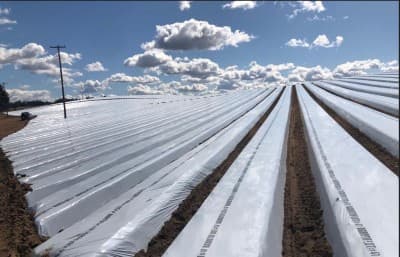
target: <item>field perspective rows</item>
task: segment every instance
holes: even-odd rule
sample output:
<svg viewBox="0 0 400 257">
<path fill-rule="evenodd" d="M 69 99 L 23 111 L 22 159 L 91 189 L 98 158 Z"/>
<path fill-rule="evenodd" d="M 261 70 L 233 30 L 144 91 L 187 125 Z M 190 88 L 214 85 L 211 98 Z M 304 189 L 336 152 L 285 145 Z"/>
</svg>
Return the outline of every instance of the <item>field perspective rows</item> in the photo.
<svg viewBox="0 0 400 257">
<path fill-rule="evenodd" d="M 47 239 L 32 250 L 36 256 L 94 256 L 237 257 L 280 256 L 289 257 L 324 256 L 383 256 L 394 257 L 399 255 L 399 181 L 399 85 L 398 74 L 381 74 L 339 79 L 297 83 L 263 89 L 241 90 L 211 95 L 195 96 L 150 96 L 124 97 L 72 102 L 67 104 L 68 119 L 62 118 L 62 105 L 53 105 L 27 110 L 38 116 L 21 130 L 2 139 L 0 145 L 12 165 L 13 173 L 24 186 L 31 186 L 25 196 L 27 209 L 33 213 L 35 225 L 40 236 Z"/>
</svg>

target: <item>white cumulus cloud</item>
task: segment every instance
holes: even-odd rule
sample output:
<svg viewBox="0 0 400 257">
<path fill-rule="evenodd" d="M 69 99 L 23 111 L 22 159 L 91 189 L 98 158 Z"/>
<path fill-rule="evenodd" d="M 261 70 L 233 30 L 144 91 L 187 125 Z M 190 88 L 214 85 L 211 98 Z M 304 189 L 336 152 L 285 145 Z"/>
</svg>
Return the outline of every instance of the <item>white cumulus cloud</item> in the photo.
<svg viewBox="0 0 400 257">
<path fill-rule="evenodd" d="M 326 35 L 325 34 L 321 34 L 320 36 L 319 34 L 313 42 L 312 46 L 315 47 L 325 47 L 323 48 L 339 47 L 343 42 L 343 37 L 341 36 L 337 36 L 335 41 L 330 42 L 330 41 Z"/>
<path fill-rule="evenodd" d="M 102 82 L 107 85 L 111 82 L 116 83 L 118 83 L 144 84 L 148 84 L 159 83 L 160 81 L 161 80 L 157 77 L 149 75 L 139 76 L 130 76 L 124 73 L 117 73 L 113 74 Z"/>
<path fill-rule="evenodd" d="M 220 71 L 219 65 L 211 60 L 204 58 L 196 58 L 192 59 L 186 58 L 176 58 L 172 61 L 166 62 L 166 63 L 157 67 L 156 70 L 158 70 L 165 74 L 169 74 L 188 75 L 192 77 L 204 78 L 209 76 L 218 74 Z"/>
<path fill-rule="evenodd" d="M 0 25 L 4 25 L 17 24 L 17 21 L 2 17 L 4 18 L 1 18 L 0 16 Z"/>
<path fill-rule="evenodd" d="M 43 74 L 55 78 L 59 78 L 58 58 L 57 54 L 53 55 L 48 55 L 43 46 L 35 43 L 29 43 L 21 48 L 14 48 L 0 47 L 0 68 L 4 65 L 13 64 L 15 69 L 25 70 L 35 74 Z M 80 53 L 71 54 L 69 53 L 61 52 L 62 63 L 66 65 L 70 66 L 77 60 L 81 59 Z M 82 73 L 75 71 L 68 67 L 63 67 L 64 82 L 69 83 L 73 81 L 73 77 L 82 76 Z"/>
<path fill-rule="evenodd" d="M 21 48 L 12 48 L 0 47 L 0 65 L 5 65 L 10 64 L 14 65 L 14 69 L 26 70 L 32 73 L 37 74 L 42 74 L 47 75 L 51 77 L 59 77 L 58 58 L 57 54 L 53 55 L 48 55 L 43 46 L 35 43 L 29 43 Z M 69 53 L 62 52 L 60 53 L 63 64 L 70 66 L 76 61 L 81 59 L 80 53 L 71 54 Z M 73 77 L 82 76 L 82 73 L 75 71 L 68 67 L 63 67 L 63 73 L 66 84 L 73 81 Z"/>
<path fill-rule="evenodd" d="M 164 91 L 153 88 L 147 85 L 143 85 L 139 84 L 140 85 L 132 86 L 128 86 L 127 88 L 128 94 L 133 95 L 161 95 L 165 93 Z"/>
<path fill-rule="evenodd" d="M 182 11 L 187 10 L 191 8 L 191 2 L 193 1 L 180 1 L 179 4 L 179 9 Z"/>
<path fill-rule="evenodd" d="M 223 5 L 223 9 L 227 9 L 225 8 L 232 9 L 240 9 L 247 10 L 255 8 L 257 6 L 257 2 L 255 1 L 230 1 L 232 2 Z"/>
<path fill-rule="evenodd" d="M 123 73 L 115 74 L 105 81 L 121 82 L 130 84 L 128 90 L 130 94 L 199 94 L 229 90 L 252 88 L 261 88 L 293 82 L 322 80 L 342 77 L 348 74 L 358 75 L 367 72 L 368 69 L 377 69 L 384 72 L 389 71 L 394 72 L 398 71 L 398 62 L 394 60 L 386 63 L 382 62 L 377 59 L 347 62 L 339 65 L 333 70 L 319 65 L 310 67 L 297 66 L 293 63 L 285 63 L 261 65 L 254 61 L 250 63 L 247 67 L 241 68 L 237 66 L 220 67 L 220 65 L 212 60 L 205 58 L 173 57 L 158 49 L 152 49 L 125 59 L 126 66 L 140 67 L 144 68 L 146 72 L 154 72 L 158 75 L 174 75 L 180 77 L 180 81 L 163 82 L 157 77 L 150 79 L 149 75 L 134 78 Z M 312 43 L 308 43 L 306 39 L 289 41 L 287 45 L 293 47 L 298 47 L 302 46 L 310 49 L 318 47 L 325 48 L 341 46 L 344 38 L 338 35 L 334 41 L 330 41 L 326 35 L 323 34 L 316 37 Z"/>
<path fill-rule="evenodd" d="M 25 85 L 21 85 L 19 88 L 23 90 L 28 90 L 30 87 L 30 85 L 24 84 Z"/>
<path fill-rule="evenodd" d="M 239 30 L 232 31 L 232 29 L 228 26 L 224 26 L 222 27 L 211 24 L 206 21 L 200 21 L 195 19 L 191 19 L 186 21 L 163 25 L 157 25 L 156 28 L 157 33 L 154 41 L 148 42 L 142 45 L 144 49 L 157 48 L 167 50 L 218 50 L 222 49 L 226 46 L 232 46 L 237 47 L 239 43 L 248 42 L 253 39 L 253 36 Z"/>
<path fill-rule="evenodd" d="M 324 68 L 318 65 L 319 66 L 309 67 L 297 66 L 296 68 L 291 71 L 288 77 L 289 81 L 295 82 L 306 81 L 311 81 L 327 79 L 332 79 L 333 75 L 329 68 Z"/>
<path fill-rule="evenodd" d="M 32 90 L 12 89 L 6 89 L 8 94 L 9 94 L 10 102 L 15 102 L 20 101 L 22 102 L 39 100 L 42 101 L 46 101 L 50 102 L 54 100 L 51 96 L 50 92 L 47 90 Z"/>
<path fill-rule="evenodd" d="M 284 44 L 289 47 L 296 47 L 309 48 L 309 49 L 321 47 L 324 48 L 328 48 L 337 47 L 341 46 L 344 40 L 343 36 L 336 36 L 335 40 L 331 42 L 328 37 L 324 34 L 321 34 L 316 37 L 312 43 L 308 43 L 306 39 L 299 39 L 293 38 Z"/>
<path fill-rule="evenodd" d="M 35 43 L 29 43 L 27 44 L 21 48 L 12 48 L 0 47 L 0 64 L 9 64 L 21 59 L 24 59 L 36 57 L 42 55 L 44 55 L 46 52 L 43 46 L 39 45 Z"/>
<path fill-rule="evenodd" d="M 188 84 L 184 84 L 178 81 L 169 81 L 171 82 L 161 83 L 158 85 L 152 86 L 140 84 L 133 86 L 128 86 L 127 89 L 129 94 L 134 95 L 163 95 L 168 94 L 172 95 L 183 94 L 187 94 L 191 95 L 204 93 L 208 92 L 208 88 L 206 85 L 198 83 L 193 83 L 189 85 Z"/>
<path fill-rule="evenodd" d="M 305 39 L 297 39 L 293 38 L 291 39 L 287 42 L 285 44 L 286 46 L 293 47 L 303 47 L 307 48 L 311 46 L 310 45 Z"/>
<path fill-rule="evenodd" d="M 169 61 L 172 61 L 172 57 L 166 54 L 162 51 L 157 49 L 150 49 L 152 50 L 148 50 L 141 54 L 137 54 L 132 56 L 132 57 L 127 58 L 124 62 L 125 65 L 130 66 L 136 66 L 144 68 L 154 67 L 160 65 Z"/>
<path fill-rule="evenodd" d="M 6 15 L 10 14 L 11 10 L 10 8 L 0 8 L 0 15 Z"/>
<path fill-rule="evenodd" d="M 189 59 L 188 57 L 180 58 L 181 57 L 173 58 L 162 51 L 157 49 L 151 49 L 153 50 L 148 50 L 141 54 L 137 54 L 130 57 L 125 60 L 124 63 L 127 66 L 133 66 L 145 68 L 148 68 L 152 71 L 156 72 L 160 74 L 175 75 L 187 75 L 193 77 L 202 78 L 217 74 L 221 71 L 218 64 L 206 58 L 197 58 Z"/>
<path fill-rule="evenodd" d="M 105 69 L 102 63 L 98 61 L 97 61 L 93 63 L 91 63 L 86 65 L 85 69 L 90 72 L 94 72 L 107 71 L 106 67 Z"/>
<path fill-rule="evenodd" d="M 191 85 L 182 85 L 176 88 L 179 92 L 190 93 L 196 93 L 206 91 L 208 90 L 208 87 L 206 85 L 202 84 L 193 84 Z"/>
<path fill-rule="evenodd" d="M 339 65 L 335 68 L 333 72 L 336 77 L 340 77 L 355 76 L 368 74 L 365 72 L 371 69 L 379 69 L 384 67 L 385 63 L 382 62 L 378 59 L 369 59 L 365 60 L 362 60 L 350 61 Z"/>
<path fill-rule="evenodd" d="M 305 11 L 312 12 L 322 12 L 326 10 L 322 2 L 323 1 L 298 1 L 298 2 L 303 10 Z"/>
<path fill-rule="evenodd" d="M 323 4 L 322 1 L 296 1 L 298 2 L 294 5 L 293 5 L 295 8 L 292 13 L 292 14 L 289 15 L 289 19 L 291 19 L 295 17 L 300 13 L 305 13 L 310 12 L 319 13 L 325 11 L 326 9 Z"/>
<path fill-rule="evenodd" d="M 75 87 L 79 88 L 80 93 L 83 94 L 91 94 L 101 92 L 105 90 L 107 86 L 103 83 L 98 80 L 87 80 L 85 81 L 79 82 L 74 84 Z"/>
<path fill-rule="evenodd" d="M 49 55 L 41 57 L 23 58 L 16 60 L 14 63 L 15 68 L 21 70 L 25 70 L 30 72 L 36 74 L 46 75 L 57 79 L 53 81 L 57 82 L 60 76 L 59 72 L 58 55 L 56 54 L 54 55 Z M 72 54 L 64 52 L 60 52 L 61 58 L 63 64 L 69 66 L 73 65 L 76 61 L 81 59 L 81 54 L 79 53 Z M 73 77 L 78 77 L 83 75 L 81 72 L 75 71 L 68 67 L 63 67 L 63 76 L 65 84 L 69 84 L 74 81 Z"/>
<path fill-rule="evenodd" d="M 323 17 L 316 15 L 312 16 L 314 17 L 308 17 L 307 20 L 308 21 L 312 22 L 317 21 L 335 21 L 335 18 L 334 17 L 329 15 L 324 17 L 322 16 Z"/>
<path fill-rule="evenodd" d="M 399 70 L 399 64 L 397 60 L 394 60 L 383 64 L 380 68 L 381 71 L 384 72 L 390 72 L 392 73 L 397 72 L 398 74 Z"/>
<path fill-rule="evenodd" d="M 157 84 L 161 82 L 159 78 L 154 76 L 149 75 L 139 76 L 131 76 L 124 73 L 115 73 L 105 79 L 101 81 L 97 80 L 88 80 L 79 82 L 73 84 L 73 87 L 78 88 L 81 94 L 87 94 L 102 93 L 109 87 L 111 83 L 126 84 L 130 84 L 129 88 L 136 88 L 138 85 L 138 88 L 146 88 L 150 85 Z"/>
</svg>

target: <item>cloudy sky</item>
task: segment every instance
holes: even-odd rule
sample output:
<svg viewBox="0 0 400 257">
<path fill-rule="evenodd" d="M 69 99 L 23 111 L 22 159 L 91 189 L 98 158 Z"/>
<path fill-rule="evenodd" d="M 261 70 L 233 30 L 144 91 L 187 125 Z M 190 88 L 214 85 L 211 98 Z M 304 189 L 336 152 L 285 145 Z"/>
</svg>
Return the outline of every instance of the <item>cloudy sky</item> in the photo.
<svg viewBox="0 0 400 257">
<path fill-rule="evenodd" d="M 327 79 L 368 73 L 393 72 L 398 71 L 399 39 L 399 2 L 334 2 L 308 1 L 276 2 L 230 1 L 212 2 L 162 2 L 0 2 L 0 82 L 4 81 L 13 100 L 26 100 L 37 99 L 50 100 L 60 97 L 58 62 L 55 50 L 48 47 L 55 44 L 67 45 L 61 54 L 67 94 L 72 96 L 105 94 L 110 95 L 145 94 L 202 94 L 216 91 L 260 87 L 297 81 Z"/>
</svg>

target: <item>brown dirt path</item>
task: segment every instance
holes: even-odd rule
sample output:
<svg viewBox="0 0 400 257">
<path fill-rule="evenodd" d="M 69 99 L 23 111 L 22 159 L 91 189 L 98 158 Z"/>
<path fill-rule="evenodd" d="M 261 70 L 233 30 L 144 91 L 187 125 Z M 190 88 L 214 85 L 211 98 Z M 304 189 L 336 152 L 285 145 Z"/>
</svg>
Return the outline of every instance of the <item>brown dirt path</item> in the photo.
<svg viewBox="0 0 400 257">
<path fill-rule="evenodd" d="M 177 210 L 173 213 L 171 218 L 166 222 L 158 234 L 149 242 L 147 252 L 143 250 L 137 253 L 134 257 L 158 257 L 162 256 L 169 246 L 183 229 L 205 200 L 244 148 L 262 125 L 278 102 L 283 92 L 283 90 L 267 111 L 239 143 L 236 147 L 228 156 L 214 171 L 192 190 L 190 194 L 179 206 Z"/>
<path fill-rule="evenodd" d="M 328 257 L 332 256 L 332 250 L 325 236 L 322 212 L 311 169 L 308 156 L 307 147 L 301 116 L 301 112 L 297 97 L 297 92 L 293 87 L 291 110 L 287 156 L 287 170 L 285 186 L 284 215 L 284 225 L 282 251 L 282 257 L 308 257 L 313 256 L 324 257 Z"/>
<path fill-rule="evenodd" d="M 19 183 L 18 179 L 14 176 L 11 163 L 0 148 L 0 257 L 21 257 L 30 256 L 31 249 L 43 241 L 43 239 L 37 233 L 32 214 L 28 210 L 28 206 L 24 195 L 30 190 L 29 185 Z M 4 137 L 21 129 L 28 123 L 20 120 L 19 117 L 7 116 L 0 114 L 0 140 Z"/>
<path fill-rule="evenodd" d="M 399 159 L 392 155 L 379 145 L 372 140 L 366 135 L 357 128 L 353 126 L 348 122 L 344 119 L 339 116 L 336 112 L 325 104 L 309 90 L 305 87 L 305 89 L 310 95 L 329 115 L 359 143 L 379 160 L 388 168 L 394 173 L 398 176 L 399 174 Z"/>
</svg>

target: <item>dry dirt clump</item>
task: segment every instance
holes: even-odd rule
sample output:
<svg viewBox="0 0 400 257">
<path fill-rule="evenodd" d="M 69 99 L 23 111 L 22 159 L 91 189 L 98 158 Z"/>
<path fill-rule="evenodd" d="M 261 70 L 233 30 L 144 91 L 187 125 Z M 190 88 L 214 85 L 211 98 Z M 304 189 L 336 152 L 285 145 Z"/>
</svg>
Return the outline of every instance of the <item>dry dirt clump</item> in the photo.
<svg viewBox="0 0 400 257">
<path fill-rule="evenodd" d="M 20 183 L 13 173 L 11 162 L 7 158 L 0 148 L 0 257 L 21 257 L 30 256 L 32 249 L 44 240 L 38 234 L 33 219 L 33 215 L 29 212 L 27 203 L 24 196 L 30 189 L 29 185 Z M 4 137 L 19 130 L 25 126 L 27 122 L 21 120 L 17 117 L 7 116 L 0 114 L 0 140 Z"/>
<path fill-rule="evenodd" d="M 316 188 L 309 161 L 303 125 L 302 123 L 300 107 L 298 102 L 296 90 L 293 90 L 292 98 L 290 122 L 287 152 L 287 172 L 285 186 L 284 215 L 284 225 L 282 251 L 282 257 L 308 257 L 313 256 L 324 257 L 328 257 L 332 256 L 332 250 L 326 238 L 324 228 L 323 217 L 319 199 Z"/>
</svg>

